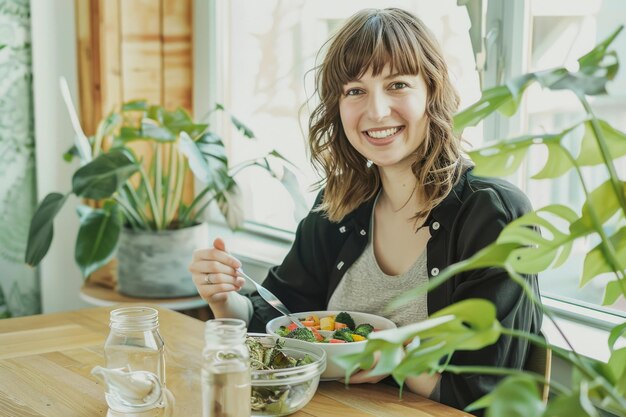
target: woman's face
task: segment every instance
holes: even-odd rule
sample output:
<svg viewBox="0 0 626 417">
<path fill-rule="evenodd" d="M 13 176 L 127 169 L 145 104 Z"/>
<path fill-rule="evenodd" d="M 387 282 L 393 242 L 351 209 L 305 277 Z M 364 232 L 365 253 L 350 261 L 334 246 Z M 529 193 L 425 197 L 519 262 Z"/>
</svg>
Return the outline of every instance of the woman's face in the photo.
<svg viewBox="0 0 626 417">
<path fill-rule="evenodd" d="M 390 73 L 390 67 L 386 66 L 379 75 L 373 77 L 371 69 L 359 79 L 345 84 L 339 105 L 341 119 L 345 133 L 352 146 L 362 155 L 382 168 L 404 165 L 411 162 L 409 156 L 413 154 L 425 138 L 427 119 L 425 112 L 427 97 L 427 88 L 422 75 L 402 75 Z"/>
</svg>

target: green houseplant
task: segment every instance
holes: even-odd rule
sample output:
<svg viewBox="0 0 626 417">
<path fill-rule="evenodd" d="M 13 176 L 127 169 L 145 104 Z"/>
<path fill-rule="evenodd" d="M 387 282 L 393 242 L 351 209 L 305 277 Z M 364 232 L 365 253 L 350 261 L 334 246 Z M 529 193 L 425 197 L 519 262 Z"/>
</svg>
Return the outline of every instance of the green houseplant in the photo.
<svg viewBox="0 0 626 417">
<path fill-rule="evenodd" d="M 259 166 L 278 179 L 270 160 L 280 161 L 283 169 L 280 179 L 294 198 L 298 198 L 297 182 L 285 159 L 276 151 L 230 168 L 222 139 L 205 124 L 194 122 L 188 113 L 180 108 L 171 112 L 158 105 L 151 105 L 144 101 L 125 102 L 101 121 L 94 136 L 88 138 L 83 135 L 68 99 L 68 107 L 77 131 L 76 144 L 63 156 L 68 160 L 78 156 L 81 166 L 73 173 L 71 193 L 50 193 L 40 203 L 31 221 L 25 260 L 30 265 L 37 265 L 47 253 L 53 237 L 53 220 L 70 194 L 97 201 L 97 208 L 82 204 L 77 209 L 80 221 L 75 250 L 75 260 L 85 278 L 111 260 L 119 243 L 125 247 L 119 251 L 120 262 L 119 281 L 120 291 L 132 296 L 174 296 L 191 295 L 196 292 L 185 268 L 193 249 L 208 244 L 207 226 L 200 221 L 201 215 L 211 202 L 215 201 L 230 227 L 234 229 L 242 224 L 241 191 L 234 177 L 241 170 L 251 166 Z M 145 283 L 138 287 L 125 284 L 127 280 L 138 282 L 138 267 L 151 268 L 150 276 L 169 274 L 183 286 L 178 290 L 167 285 L 156 291 L 154 279 L 145 278 Z M 188 167 L 203 186 L 190 203 L 185 204 L 182 194 Z M 253 132 L 232 115 L 231 122 L 245 138 L 254 139 Z M 164 241 L 159 247 L 154 247 L 157 237 Z M 220 104 L 213 111 L 226 111 Z M 176 262 L 175 271 L 169 269 Z"/>
<path fill-rule="evenodd" d="M 419 294 L 436 287 L 461 271 L 487 267 L 503 267 L 537 304 L 521 274 L 536 273 L 561 265 L 570 256 L 574 242 L 579 239 L 596 239 L 599 243 L 587 252 L 580 280 L 581 287 L 601 275 L 610 272 L 614 278 L 606 285 L 603 304 L 610 305 L 621 295 L 626 296 L 626 184 L 616 173 L 615 160 L 626 155 L 626 135 L 596 117 L 586 96 L 606 94 L 606 84 L 615 77 L 619 67 L 617 53 L 608 49 L 623 27 L 578 60 L 579 67 L 572 71 L 560 68 L 522 75 L 502 85 L 484 91 L 480 100 L 455 116 L 455 130 L 460 131 L 467 126 L 472 126 L 496 111 L 508 116 L 515 114 L 526 88 L 534 82 L 549 90 L 571 90 L 585 111 L 584 119 L 560 132 L 527 135 L 501 140 L 470 153 L 477 174 L 492 176 L 509 176 L 520 167 L 531 147 L 544 146 L 550 155 L 543 167 L 532 176 L 536 179 L 554 179 L 572 170 L 577 174 L 586 199 L 583 206 L 575 209 L 564 205 L 552 204 L 529 213 L 508 225 L 495 242 L 464 261 L 449 267 L 425 287 L 416 288 L 390 304 L 392 310 Z M 555 381 L 549 381 L 552 397 L 548 404 L 542 403 L 537 383 L 546 383 L 542 375 L 516 370 L 481 367 L 453 366 L 441 361 L 457 350 L 476 350 L 493 343 L 502 335 L 524 338 L 539 346 L 546 346 L 546 342 L 540 337 L 505 328 L 497 321 L 494 305 L 483 299 L 470 299 L 448 306 L 423 322 L 376 334 L 369 340 L 363 353 L 341 358 L 347 370 L 372 367 L 375 351 L 381 351 L 381 357 L 372 373 L 391 374 L 401 386 L 407 376 L 428 372 L 479 373 L 507 376 L 492 392 L 468 407 L 468 411 L 487 407 L 486 416 L 599 416 L 607 413 L 626 417 L 626 348 L 616 348 L 616 342 L 626 331 L 626 320 L 612 329 L 609 339 L 610 357 L 607 363 L 582 357 L 575 352 L 550 346 L 554 353 L 573 366 L 573 387 L 563 386 Z M 581 171 L 588 166 L 605 167 L 609 180 L 591 190 Z M 579 151 L 573 153 L 571 144 L 579 134 Z M 406 354 L 402 355 L 403 341 L 414 339 L 406 348 Z M 553 313 L 543 306 L 544 314 L 553 321 Z"/>
</svg>

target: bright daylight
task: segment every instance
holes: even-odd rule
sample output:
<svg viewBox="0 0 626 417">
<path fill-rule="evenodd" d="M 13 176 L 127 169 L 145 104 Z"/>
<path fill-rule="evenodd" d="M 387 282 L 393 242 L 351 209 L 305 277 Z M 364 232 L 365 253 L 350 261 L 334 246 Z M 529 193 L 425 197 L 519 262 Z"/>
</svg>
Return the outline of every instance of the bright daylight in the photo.
<svg viewBox="0 0 626 417">
<path fill-rule="evenodd" d="M 626 417 L 626 1 L 615 0 L 0 0 L 0 417 L 281 417 Z"/>
</svg>

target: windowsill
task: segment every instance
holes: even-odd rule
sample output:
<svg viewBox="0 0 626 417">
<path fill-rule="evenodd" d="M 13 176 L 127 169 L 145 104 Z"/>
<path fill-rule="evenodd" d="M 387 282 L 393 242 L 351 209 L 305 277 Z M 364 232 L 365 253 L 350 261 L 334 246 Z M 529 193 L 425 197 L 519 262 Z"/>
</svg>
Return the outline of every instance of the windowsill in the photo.
<svg viewBox="0 0 626 417">
<path fill-rule="evenodd" d="M 557 324 L 567 336 L 574 349 L 581 355 L 594 359 L 606 362 L 609 357 L 608 339 L 611 328 L 625 320 L 618 316 L 565 302 L 546 297 L 541 297 L 544 305 L 553 309 Z M 263 234 L 261 230 L 249 231 L 245 230 L 234 232 L 229 229 L 222 223 L 210 222 L 209 227 L 211 240 L 218 236 L 224 238 L 231 253 L 244 263 L 250 264 L 258 267 L 267 268 L 281 263 L 291 246 L 290 234 L 286 233 L 277 233 L 273 236 Z M 567 350 L 571 350 L 554 325 L 548 318 L 544 317 L 542 331 L 551 344 Z M 626 338 L 622 338 L 616 343 L 616 347 L 626 347 Z"/>
</svg>

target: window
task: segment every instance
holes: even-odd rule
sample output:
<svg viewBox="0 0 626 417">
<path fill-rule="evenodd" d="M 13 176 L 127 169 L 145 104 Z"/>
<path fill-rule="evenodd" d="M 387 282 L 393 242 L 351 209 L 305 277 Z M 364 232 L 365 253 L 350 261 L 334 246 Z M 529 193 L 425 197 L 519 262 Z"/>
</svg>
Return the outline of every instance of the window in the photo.
<svg viewBox="0 0 626 417">
<path fill-rule="evenodd" d="M 214 2 L 214 21 L 218 27 L 216 35 L 219 51 L 213 62 L 220 62 L 220 67 L 212 66 L 209 73 L 216 80 L 211 83 L 217 91 L 215 98 L 252 129 L 259 140 L 254 143 L 241 138 L 235 130 L 222 130 L 230 148 L 230 157 L 233 164 L 259 155 L 274 148 L 300 168 L 299 178 L 310 207 L 316 194 L 309 189 L 318 179 L 308 158 L 306 144 L 309 111 L 314 107 L 314 101 L 300 110 L 302 105 L 314 94 L 314 69 L 317 51 L 343 21 L 358 10 L 368 7 L 400 7 L 414 12 L 434 31 L 443 47 L 453 78 L 462 97 L 462 106 L 466 106 L 480 97 L 480 89 L 468 32 L 470 23 L 464 7 L 458 7 L 456 0 L 434 2 L 426 0 L 377 1 L 353 0 L 332 1 L 276 0 L 255 1 L 234 0 L 227 2 Z M 293 204 L 287 192 L 264 172 L 250 170 L 237 176 L 246 198 L 245 215 L 249 225 L 254 224 L 285 231 L 294 231 L 299 219 L 293 217 Z M 466 135 L 476 147 L 482 136 L 481 127 Z"/>
<path fill-rule="evenodd" d="M 527 62 L 520 72 L 536 71 L 561 66 L 571 67 L 583 55 L 604 39 L 621 24 L 626 24 L 626 9 L 622 0 L 602 0 L 588 1 L 554 0 L 550 1 L 530 0 L 526 32 L 529 54 Z M 573 251 L 567 263 L 560 268 L 542 273 L 539 281 L 542 294 L 584 305 L 597 307 L 601 304 L 605 285 L 613 276 L 598 277 L 582 289 L 578 288 L 585 254 L 599 242 L 591 240 L 577 241 Z M 557 132 L 583 119 L 582 106 L 572 93 L 543 91 L 538 85 L 533 85 L 527 92 L 523 105 L 522 128 L 523 132 Z M 555 181 L 527 180 L 520 184 L 530 198 L 536 208 L 555 203 L 566 205 L 580 211 L 585 198 L 578 177 L 573 171 Z M 610 86 L 609 96 L 589 97 L 598 118 L 606 120 L 614 127 L 626 132 L 626 76 L 623 68 Z M 609 177 L 603 167 L 585 168 L 583 173 L 589 187 L 595 188 Z M 527 171 L 535 174 L 545 161 L 546 155 L 543 149 L 535 149 L 527 159 Z M 623 33 L 612 43 L 623 61 L 626 56 L 626 38 Z M 621 297 L 609 310 L 618 314 L 626 312 L 626 301 Z M 626 165 L 623 157 L 615 164 L 621 178 L 626 178 Z M 572 148 L 575 156 L 580 143 L 572 143 Z"/>
</svg>

